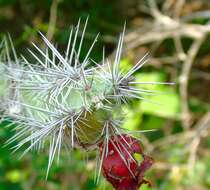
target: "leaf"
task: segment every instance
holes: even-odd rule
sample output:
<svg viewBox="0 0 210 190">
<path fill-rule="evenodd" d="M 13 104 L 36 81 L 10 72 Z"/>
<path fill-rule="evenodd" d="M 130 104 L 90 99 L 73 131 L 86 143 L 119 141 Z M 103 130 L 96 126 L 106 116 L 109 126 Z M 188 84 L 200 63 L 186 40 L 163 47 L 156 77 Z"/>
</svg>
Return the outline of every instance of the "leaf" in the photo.
<svg viewBox="0 0 210 190">
<path fill-rule="evenodd" d="M 162 85 L 151 85 L 145 84 L 147 85 L 139 85 L 139 88 L 142 88 L 147 89 L 153 91 L 150 95 L 144 96 L 144 98 L 151 102 L 143 101 L 141 101 L 141 105 L 140 106 L 143 112 L 149 114 L 167 118 L 173 118 L 175 119 L 179 117 L 180 107 L 179 102 L 179 97 L 177 93 L 170 86 Z M 145 73 L 136 75 L 137 81 L 146 82 L 166 82 L 164 79 L 164 74 L 160 73 L 154 73 Z"/>
<path fill-rule="evenodd" d="M 18 170 L 14 170 L 7 172 L 6 177 L 6 178 L 13 183 L 17 183 L 17 182 L 21 181 L 22 177 L 22 175 L 20 171 Z"/>
</svg>

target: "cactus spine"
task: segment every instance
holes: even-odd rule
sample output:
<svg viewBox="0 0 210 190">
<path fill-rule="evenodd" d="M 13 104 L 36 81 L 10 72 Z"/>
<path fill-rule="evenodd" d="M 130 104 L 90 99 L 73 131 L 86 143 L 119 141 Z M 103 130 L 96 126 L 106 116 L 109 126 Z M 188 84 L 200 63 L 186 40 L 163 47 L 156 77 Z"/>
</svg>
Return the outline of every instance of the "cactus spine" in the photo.
<svg viewBox="0 0 210 190">
<path fill-rule="evenodd" d="M 40 33 L 47 47 L 43 50 L 33 43 L 34 49 L 29 51 L 35 61 L 29 61 L 23 55 L 18 59 L 14 49 L 11 40 L 9 40 L 14 60 L 11 60 L 11 54 L 8 49 L 8 43 L 5 39 L 0 47 L 5 46 L 5 48 L 2 52 L 5 58 L 0 67 L 1 73 L 5 75 L 0 81 L 0 85 L 8 84 L 5 92 L 14 94 L 3 98 L 4 105 L 0 107 L 4 110 L 3 118 L 7 117 L 11 118 L 16 125 L 17 134 L 7 141 L 8 145 L 17 139 L 20 142 L 13 148 L 16 150 L 27 143 L 31 143 L 23 154 L 27 153 L 31 149 L 41 150 L 44 146 L 49 146 L 49 153 L 48 172 L 55 156 L 59 157 L 62 146 L 66 144 L 71 148 L 98 149 L 99 143 L 103 143 L 108 144 L 109 138 L 126 132 L 121 127 L 121 121 L 116 119 L 116 115 L 121 117 L 121 104 L 126 103 L 131 98 L 144 99 L 141 95 L 150 92 L 143 89 L 138 89 L 135 84 L 144 84 L 144 82 L 137 83 L 133 81 L 133 74 L 144 65 L 147 59 L 147 54 L 130 70 L 124 74 L 120 69 L 120 65 L 125 27 L 119 38 L 115 59 L 113 63 L 111 63 L 103 57 L 102 63 L 96 63 L 90 58 L 90 54 L 97 40 L 98 34 L 96 37 L 83 60 L 80 59 L 80 54 L 83 49 L 83 44 L 88 18 L 83 29 L 81 38 L 78 42 L 78 34 L 80 26 L 80 20 L 76 27 L 71 29 L 66 51 L 63 56 L 52 43 L 48 41 L 44 35 Z M 94 63 L 95 67 L 91 67 L 90 63 Z M 19 109 L 14 110 L 14 106 L 18 107 Z M 78 48 L 75 47 L 78 43 Z"/>
</svg>

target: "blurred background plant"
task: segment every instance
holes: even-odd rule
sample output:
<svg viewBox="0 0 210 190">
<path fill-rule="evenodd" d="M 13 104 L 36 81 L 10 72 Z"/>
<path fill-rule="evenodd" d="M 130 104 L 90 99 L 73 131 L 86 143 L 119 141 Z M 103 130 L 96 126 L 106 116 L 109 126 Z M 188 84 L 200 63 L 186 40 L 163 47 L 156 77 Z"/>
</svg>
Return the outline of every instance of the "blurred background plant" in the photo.
<svg viewBox="0 0 210 190">
<path fill-rule="evenodd" d="M 102 57 L 102 46 L 106 45 L 106 56 L 112 60 L 116 47 L 118 33 L 122 31 L 124 21 L 128 22 L 127 27 L 122 63 L 123 69 L 127 70 L 141 58 L 145 53 L 150 52 L 151 57 L 147 64 L 136 75 L 136 79 L 151 82 L 171 81 L 176 82 L 176 86 L 144 86 L 150 90 L 164 92 L 148 98 L 154 102 L 161 103 L 162 106 L 141 101 L 134 101 L 123 108 L 127 114 L 124 127 L 134 130 L 158 129 L 156 131 L 144 133 L 140 135 L 146 151 L 156 160 L 153 169 L 146 174 L 152 181 L 155 187 L 142 186 L 140 190 L 169 190 L 173 189 L 180 190 L 201 190 L 210 189 L 210 137 L 208 133 L 210 125 L 210 22 L 210 0 L 161 0 L 153 1 L 131 0 L 101 1 L 93 0 L 89 1 L 81 0 L 76 1 L 58 0 L 35 1 L 23 0 L 0 0 L 0 35 L 11 34 L 16 49 L 19 54 L 29 55 L 26 48 L 31 46 L 31 41 L 42 44 L 38 31 L 45 33 L 49 40 L 55 41 L 61 49 L 65 47 L 68 41 L 70 25 L 77 23 L 78 19 L 90 16 L 85 42 L 85 47 L 89 47 L 96 34 L 100 31 L 100 37 L 91 56 L 95 61 L 100 61 Z M 81 152 L 70 153 L 71 157 L 65 153 L 62 153 L 59 165 L 53 164 L 47 181 L 45 181 L 46 167 L 48 160 L 48 154 L 38 155 L 32 152 L 20 160 L 18 158 L 22 150 L 12 155 L 9 147 L 0 146 L 0 190 L 23 190 L 68 190 L 92 190 L 113 189 L 102 177 L 98 184 L 94 184 L 95 155 L 89 153 L 88 160 L 86 155 Z M 2 145 L 14 132 L 4 127 L 5 121 L 0 124 L 0 141 Z M 0 92 L 5 90 L 0 88 Z"/>
</svg>

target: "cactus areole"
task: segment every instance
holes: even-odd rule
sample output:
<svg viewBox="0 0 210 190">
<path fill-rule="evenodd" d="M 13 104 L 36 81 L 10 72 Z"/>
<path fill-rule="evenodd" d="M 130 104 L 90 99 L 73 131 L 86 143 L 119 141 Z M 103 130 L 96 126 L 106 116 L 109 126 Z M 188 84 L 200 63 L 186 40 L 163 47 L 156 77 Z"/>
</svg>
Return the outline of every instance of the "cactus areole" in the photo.
<svg viewBox="0 0 210 190">
<path fill-rule="evenodd" d="M 102 143 L 100 145 L 100 155 L 102 160 L 102 171 L 105 178 L 112 184 L 115 189 L 120 190 L 136 190 L 144 183 L 150 183 L 144 179 L 144 175 L 145 171 L 149 169 L 153 163 L 153 159 L 143 153 L 142 147 L 139 141 L 135 138 L 125 134 L 121 134 L 123 135 L 119 135 L 111 137 L 109 141 L 107 146 Z"/>
</svg>

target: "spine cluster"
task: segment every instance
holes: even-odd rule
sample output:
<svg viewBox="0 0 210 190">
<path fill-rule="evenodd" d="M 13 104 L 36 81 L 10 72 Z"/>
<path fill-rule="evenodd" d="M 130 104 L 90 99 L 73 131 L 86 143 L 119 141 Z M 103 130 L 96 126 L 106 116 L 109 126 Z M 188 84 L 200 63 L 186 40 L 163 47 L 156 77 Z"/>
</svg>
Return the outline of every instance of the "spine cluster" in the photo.
<svg viewBox="0 0 210 190">
<path fill-rule="evenodd" d="M 151 91 L 138 87 L 143 84 L 163 84 L 161 83 L 134 82 L 133 74 L 143 66 L 148 58 L 147 54 L 126 73 L 120 69 L 121 58 L 125 28 L 120 35 L 114 62 L 110 62 L 106 59 L 103 51 L 103 58 L 101 62 L 97 63 L 91 59 L 90 55 L 98 38 L 98 34 L 82 60 L 80 55 L 83 51 L 83 46 L 88 19 L 87 19 L 83 28 L 80 37 L 78 37 L 80 29 L 80 20 L 76 27 L 72 27 L 69 36 L 68 44 L 64 54 L 60 53 L 56 47 L 41 33 L 40 34 L 47 48 L 41 48 L 34 44 L 33 50 L 28 50 L 31 56 L 30 60 L 22 55 L 18 57 L 13 46 L 10 37 L 3 39 L 0 48 L 0 70 L 1 106 L 2 119 L 9 118 L 15 125 L 16 134 L 6 142 L 10 144 L 18 139 L 19 143 L 13 147 L 14 151 L 26 144 L 29 144 L 28 148 L 24 150 L 23 155 L 32 149 L 40 151 L 46 146 L 49 148 L 49 153 L 48 172 L 56 155 L 58 159 L 63 146 L 74 148 L 81 148 L 86 150 L 97 149 L 102 142 L 105 149 L 104 156 L 108 151 L 109 139 L 126 133 L 126 130 L 121 128 L 122 120 L 117 118 L 122 117 L 121 104 L 127 103 L 129 99 L 144 99 L 143 95 L 152 93 Z"/>
</svg>

